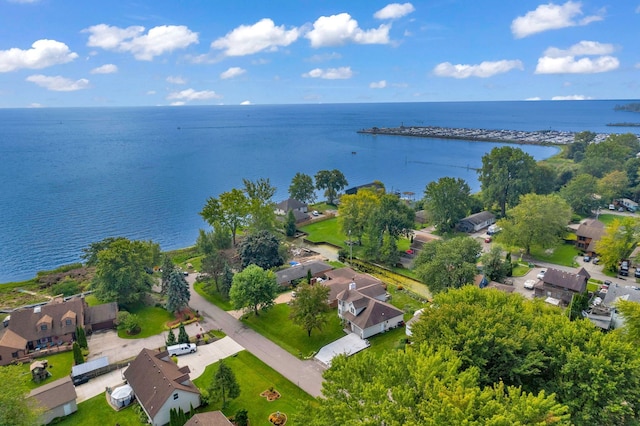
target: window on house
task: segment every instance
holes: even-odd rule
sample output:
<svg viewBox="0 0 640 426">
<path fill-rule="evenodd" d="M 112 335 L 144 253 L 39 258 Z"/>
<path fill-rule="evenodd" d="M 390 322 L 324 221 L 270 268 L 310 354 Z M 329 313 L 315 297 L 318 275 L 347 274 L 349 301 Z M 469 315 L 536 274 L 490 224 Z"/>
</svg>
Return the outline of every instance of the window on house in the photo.
<svg viewBox="0 0 640 426">
<path fill-rule="evenodd" d="M 47 326 L 46 324 L 42 324 L 40 327 L 42 331 L 46 331 L 47 330 Z"/>
<path fill-rule="evenodd" d="M 175 393 L 173 396 L 173 399 L 176 400 L 177 400 L 179 395 L 177 394 L 179 393 Z"/>
<path fill-rule="evenodd" d="M 65 321 L 65 325 L 69 326 L 72 325 L 72 320 L 70 319 L 66 319 Z"/>
<path fill-rule="evenodd" d="M 13 352 L 12 355 L 13 358 L 18 358 L 18 352 Z"/>
</svg>

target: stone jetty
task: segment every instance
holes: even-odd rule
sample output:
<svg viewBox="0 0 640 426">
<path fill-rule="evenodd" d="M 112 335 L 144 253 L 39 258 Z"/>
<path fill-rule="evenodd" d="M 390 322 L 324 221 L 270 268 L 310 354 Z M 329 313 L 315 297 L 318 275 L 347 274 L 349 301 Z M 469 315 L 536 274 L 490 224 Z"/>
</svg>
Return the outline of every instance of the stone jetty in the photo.
<svg viewBox="0 0 640 426">
<path fill-rule="evenodd" d="M 572 143 L 576 133 L 571 132 L 551 130 L 531 131 L 452 128 L 429 126 L 402 126 L 394 128 L 389 128 L 375 127 L 368 129 L 359 130 L 358 133 L 381 135 L 393 135 L 432 138 L 466 140 L 488 142 L 501 142 L 521 144 L 552 145 L 560 145 Z M 610 134 L 598 133 L 594 141 L 597 143 L 604 140 Z"/>
</svg>

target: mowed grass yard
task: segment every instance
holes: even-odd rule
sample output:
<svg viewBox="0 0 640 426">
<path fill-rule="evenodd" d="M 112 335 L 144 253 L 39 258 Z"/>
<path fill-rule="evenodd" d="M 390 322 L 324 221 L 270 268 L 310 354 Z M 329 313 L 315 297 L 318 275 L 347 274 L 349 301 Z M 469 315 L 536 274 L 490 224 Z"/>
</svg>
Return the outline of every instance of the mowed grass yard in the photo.
<svg viewBox="0 0 640 426">
<path fill-rule="evenodd" d="M 339 231 L 338 219 L 334 217 L 334 218 L 316 222 L 312 224 L 300 228 L 301 231 L 307 233 L 308 235 L 306 239 L 314 243 L 327 243 L 341 247 L 346 247 L 345 241 L 348 240 L 348 236 Z M 354 252 L 358 248 L 354 246 Z"/>
<path fill-rule="evenodd" d="M 242 322 L 295 356 L 302 358 L 309 356 L 325 345 L 345 335 L 335 308 L 324 314 L 328 320 L 322 330 L 313 329 L 310 338 L 304 329 L 296 324 L 289 318 L 290 306 L 286 304 L 277 304 L 267 311 L 260 311 L 260 315 L 256 317 L 253 313 L 247 314 Z"/>
<path fill-rule="evenodd" d="M 62 419 L 54 424 L 65 426 L 80 425 L 97 426 L 104 425 L 137 426 L 141 425 L 139 418 L 134 409 L 137 403 L 131 405 L 119 411 L 115 411 L 108 403 L 104 392 L 90 399 L 78 404 L 78 411 Z"/>
<path fill-rule="evenodd" d="M 48 370 L 51 374 L 51 376 L 45 380 L 39 383 L 35 383 L 31 378 L 30 367 L 30 363 L 25 363 L 21 365 L 23 372 L 23 376 L 29 389 L 33 389 L 70 375 L 72 366 L 74 365 L 73 358 L 73 351 L 68 351 L 42 357 L 37 359 L 39 361 L 47 360 L 49 366 Z"/>
<path fill-rule="evenodd" d="M 531 248 L 531 254 L 535 259 L 550 263 L 572 267 L 576 266 L 575 257 L 580 255 L 580 253 L 573 244 L 560 244 L 553 248 L 548 250 L 546 250 L 538 246 L 536 246 Z M 515 259 L 518 255 L 514 253 L 513 258 Z"/>
<path fill-rule="evenodd" d="M 169 313 L 166 309 L 154 306 L 146 306 L 140 303 L 129 308 L 129 312 L 138 316 L 141 329 L 140 333 L 133 335 L 129 335 L 123 330 L 118 330 L 118 336 L 127 339 L 138 339 L 153 336 L 161 333 L 166 330 L 168 330 L 167 323 L 175 319 L 173 314 Z"/>
<path fill-rule="evenodd" d="M 268 417 L 272 413 L 279 411 L 288 415 L 288 424 L 294 424 L 291 418 L 302 410 L 306 402 L 313 402 L 314 398 L 303 391 L 295 384 L 285 378 L 247 351 L 243 351 L 235 355 L 225 359 L 225 363 L 234 373 L 240 388 L 240 396 L 229 402 L 223 413 L 229 417 L 234 415 L 239 409 L 247 409 L 250 425 L 269 425 Z M 213 377 L 219 366 L 219 362 L 207 367 L 202 375 L 193 381 L 201 389 L 208 389 L 212 383 Z M 266 398 L 260 396 L 260 393 L 272 387 L 281 394 L 280 398 L 269 403 Z M 210 403 L 206 411 L 220 410 L 223 404 L 219 401 Z"/>
</svg>

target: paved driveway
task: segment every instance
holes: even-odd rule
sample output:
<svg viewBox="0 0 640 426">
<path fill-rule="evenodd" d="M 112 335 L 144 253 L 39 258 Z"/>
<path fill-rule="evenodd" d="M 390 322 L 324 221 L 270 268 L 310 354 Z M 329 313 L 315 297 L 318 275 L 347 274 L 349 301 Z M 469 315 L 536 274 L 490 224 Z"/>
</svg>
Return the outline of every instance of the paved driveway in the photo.
<svg viewBox="0 0 640 426">
<path fill-rule="evenodd" d="M 344 354 L 348 356 L 352 355 L 369 347 L 370 345 L 368 341 L 362 339 L 354 333 L 349 333 L 349 334 L 321 348 L 318 352 L 315 358 L 326 366 L 330 366 L 333 358 L 340 354 Z"/>
</svg>

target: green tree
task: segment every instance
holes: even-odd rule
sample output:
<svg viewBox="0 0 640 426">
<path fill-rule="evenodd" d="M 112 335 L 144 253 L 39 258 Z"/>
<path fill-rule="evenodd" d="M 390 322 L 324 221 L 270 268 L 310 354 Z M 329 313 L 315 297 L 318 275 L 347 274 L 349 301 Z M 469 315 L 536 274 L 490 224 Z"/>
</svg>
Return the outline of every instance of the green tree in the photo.
<svg viewBox="0 0 640 426">
<path fill-rule="evenodd" d="M 251 264 L 257 265 L 264 269 L 268 269 L 282 265 L 284 260 L 280 252 L 280 241 L 275 235 L 268 231 L 264 230 L 248 235 L 242 242 L 239 247 L 239 252 L 243 269 Z"/>
<path fill-rule="evenodd" d="M 180 323 L 178 336 L 177 341 L 178 339 L 178 344 L 185 344 L 190 343 L 190 340 L 189 336 L 186 331 L 185 327 L 183 323 Z"/>
<path fill-rule="evenodd" d="M 174 333 L 173 329 L 170 329 L 168 334 L 166 342 L 166 346 L 171 346 L 176 344 L 177 342 L 176 337 Z"/>
<path fill-rule="evenodd" d="M 592 143 L 587 146 L 585 150 L 584 158 L 581 163 L 581 168 L 583 172 L 590 174 L 598 178 L 600 178 L 609 173 L 620 168 L 628 159 L 633 157 L 640 149 L 640 145 L 636 136 L 632 134 L 621 134 L 623 135 L 611 134 L 604 141 L 597 143 Z"/>
<path fill-rule="evenodd" d="M 590 216 L 595 209 L 602 203 L 595 195 L 597 191 L 597 179 L 591 175 L 582 173 L 574 177 L 561 189 L 559 193 L 562 198 L 566 200 L 575 213 L 585 216 Z"/>
<path fill-rule="evenodd" d="M 295 199 L 304 203 L 310 204 L 314 203 L 316 199 L 314 183 L 312 177 L 304 173 L 298 172 L 292 179 L 291 183 L 289 187 L 289 194 L 291 198 Z"/>
<path fill-rule="evenodd" d="M 329 309 L 328 301 L 329 287 L 321 284 L 311 285 L 307 283 L 302 283 L 296 289 L 296 298 L 292 299 L 290 317 L 292 321 L 307 331 L 309 338 L 313 329 L 316 328 L 321 331 L 327 320 L 325 314 Z"/>
<path fill-rule="evenodd" d="M 640 342 L 640 303 L 621 299 L 616 304 L 616 308 L 625 320 L 624 326 L 620 328 L 618 332 L 622 334 L 627 341 L 637 346 Z"/>
<path fill-rule="evenodd" d="M 138 316 L 130 313 L 126 311 L 120 311 L 117 313 L 116 324 L 117 328 L 124 331 L 129 334 L 135 334 L 140 328 L 140 321 Z"/>
<path fill-rule="evenodd" d="M 516 206 L 521 195 L 531 192 L 534 188 L 534 181 L 537 167 L 534 158 L 520 149 L 509 146 L 495 147 L 487 154 L 482 157 L 482 167 L 479 171 L 479 177 L 483 198 L 488 205 L 497 204 L 503 217 L 506 213 L 507 205 L 511 207 Z"/>
<path fill-rule="evenodd" d="M 98 252 L 95 277 L 92 285 L 98 298 L 103 301 L 115 301 L 121 304 L 130 304 L 139 301 L 151 288 L 153 284 L 153 278 L 144 270 L 154 265 L 155 252 L 158 248 L 157 244 L 151 242 L 137 241 L 132 241 L 125 239 L 117 239 L 106 248 Z"/>
<path fill-rule="evenodd" d="M 362 238 L 366 231 L 369 224 L 369 216 L 377 207 L 380 203 L 382 192 L 372 188 L 363 188 L 355 194 L 346 194 L 341 197 L 338 209 L 338 223 L 343 233 L 353 239 L 357 239 L 358 243 L 362 245 Z"/>
<path fill-rule="evenodd" d="M 250 207 L 249 201 L 243 191 L 234 188 L 230 191 L 220 194 L 219 199 L 211 197 L 208 199 L 203 209 L 200 213 L 204 220 L 212 226 L 218 224 L 228 229 L 231 233 L 233 245 L 235 246 L 236 242 L 236 235 L 239 228 L 247 223 Z"/>
<path fill-rule="evenodd" d="M 576 162 L 580 162 L 584 156 L 584 153 L 588 145 L 594 141 L 596 136 L 596 133 L 589 131 L 585 131 L 574 134 L 574 142 L 569 145 L 566 153 L 566 157 L 570 159 L 574 159 Z"/>
<path fill-rule="evenodd" d="M 167 289 L 167 295 L 166 310 L 172 313 L 176 312 L 187 306 L 190 299 L 190 293 L 189 286 L 183 274 L 175 268 L 170 277 Z"/>
<path fill-rule="evenodd" d="M 511 262 L 503 261 L 502 256 L 502 250 L 500 247 L 493 245 L 490 250 L 490 251 L 482 255 L 481 260 L 483 267 L 483 271 L 486 277 L 491 281 L 501 282 L 506 277 L 511 275 Z"/>
<path fill-rule="evenodd" d="M 253 181 L 247 179 L 243 179 L 244 191 L 247 197 L 249 205 L 249 219 L 248 226 L 251 231 L 256 232 L 265 230 L 272 231 L 275 229 L 276 217 L 274 207 L 274 203 L 272 199 L 276 191 L 275 187 L 271 185 L 269 179 L 260 178 L 259 180 Z"/>
<path fill-rule="evenodd" d="M 230 291 L 233 281 L 233 277 L 234 275 L 232 270 L 228 263 L 225 262 L 224 268 L 221 276 L 220 293 L 224 298 L 228 299 Z"/>
<path fill-rule="evenodd" d="M 470 186 L 461 178 L 443 177 L 436 182 L 430 182 L 426 187 L 424 192 L 425 208 L 428 212 L 435 227 L 442 232 L 448 232 L 455 227 L 459 220 L 467 216 L 469 210 L 470 200 Z"/>
<path fill-rule="evenodd" d="M 175 266 L 173 262 L 169 256 L 164 256 L 162 267 L 161 276 L 161 294 L 166 295 L 170 282 L 172 274 L 175 270 Z"/>
<path fill-rule="evenodd" d="M 499 239 L 512 246 L 523 247 L 528 255 L 533 245 L 539 245 L 544 248 L 552 247 L 557 244 L 566 231 L 566 227 L 571 219 L 571 209 L 565 200 L 556 194 L 540 195 L 531 193 L 522 196 L 519 204 L 507 212 L 507 217 L 497 222 L 502 229 Z"/>
<path fill-rule="evenodd" d="M 240 388 L 235 376 L 231 368 L 227 366 L 224 360 L 220 360 L 218 369 L 213 378 L 210 389 L 210 393 L 212 396 L 222 400 L 223 405 L 223 409 L 226 408 L 227 400 L 237 398 L 240 394 Z"/>
<path fill-rule="evenodd" d="M 279 287 L 276 281 L 275 274 L 271 271 L 263 269 L 256 265 L 252 264 L 240 272 L 234 275 L 232 285 L 229 293 L 231 302 L 234 304 L 235 309 L 247 308 L 251 308 L 257 317 L 259 314 L 259 309 L 267 309 L 273 305 Z"/>
<path fill-rule="evenodd" d="M 554 192 L 558 189 L 557 182 L 558 174 L 556 168 L 546 164 L 537 164 L 534 173 L 533 191 L 538 194 L 549 194 Z"/>
<path fill-rule="evenodd" d="M 78 342 L 74 342 L 72 346 L 73 351 L 74 365 L 79 365 L 84 363 L 85 362 L 80 345 L 79 346 Z"/>
<path fill-rule="evenodd" d="M 236 413 L 233 420 L 237 426 L 248 426 L 249 424 L 248 411 L 245 409 L 239 409 Z"/>
<path fill-rule="evenodd" d="M 333 359 L 331 369 L 326 371 L 322 391 L 325 398 L 319 398 L 312 408 L 308 405 L 295 420 L 297 424 L 316 426 L 333 424 L 406 425 L 570 425 L 567 407 L 557 402 L 555 396 L 545 392 L 527 393 L 516 387 L 506 386 L 501 383 L 484 387 L 478 384 L 478 371 L 474 368 L 464 369 L 462 361 L 451 349 L 440 349 L 424 346 L 401 351 L 387 351 L 379 355 L 366 351 L 355 357 L 346 358 L 343 354 Z"/>
<path fill-rule="evenodd" d="M 208 232 L 201 229 L 199 231 L 199 235 L 196 241 L 196 248 L 200 254 L 201 253 L 205 255 L 210 254 L 215 251 L 222 250 L 230 248 L 232 244 L 230 230 L 218 222 L 214 222 L 212 226 L 212 231 Z"/>
<path fill-rule="evenodd" d="M 620 219 L 614 219 L 605 229 L 605 233 L 596 244 L 595 248 L 605 268 L 615 272 L 619 261 L 628 257 L 637 243 L 640 236 L 640 222 L 637 218 L 631 217 L 624 217 Z"/>
<path fill-rule="evenodd" d="M 469 237 L 458 237 L 448 240 L 437 240 L 424 245 L 414 262 L 414 269 L 416 274 L 421 281 L 427 284 L 432 293 L 436 294 L 450 288 L 459 288 L 472 282 L 477 272 L 476 262 L 478 254 L 481 250 L 481 244 L 476 240 Z"/>
<path fill-rule="evenodd" d="M 221 281 L 221 276 L 227 263 L 226 261 L 219 251 L 216 250 L 204 256 L 201 263 L 201 268 L 202 272 L 206 274 L 213 279 L 218 293 L 221 293 L 220 283 Z"/>
<path fill-rule="evenodd" d="M 284 228 L 285 234 L 287 237 L 291 237 L 295 236 L 296 230 L 296 220 L 292 209 L 288 211 L 284 224 Z"/>
<path fill-rule="evenodd" d="M 86 337 L 85 331 L 83 327 L 78 326 L 77 328 L 76 326 L 76 340 L 81 348 L 88 349 L 88 343 Z"/>
<path fill-rule="evenodd" d="M 43 412 L 42 408 L 38 406 L 34 398 L 27 398 L 29 391 L 27 384 L 23 374 L 23 367 L 16 365 L 7 365 L 0 368 L 0 395 L 0 425 L 27 426 L 31 426 L 38 423 L 38 416 Z"/>
<path fill-rule="evenodd" d="M 111 245 L 113 243 L 119 240 L 128 240 L 123 237 L 108 237 L 100 241 L 91 243 L 90 243 L 89 247 L 83 249 L 81 257 L 85 262 L 86 266 L 96 266 L 98 261 L 98 253 L 103 250 L 108 249 Z"/>
<path fill-rule="evenodd" d="M 324 194 L 329 204 L 335 204 L 337 193 L 348 185 L 348 182 L 342 172 L 336 169 L 331 170 L 321 170 L 317 172 L 315 176 L 316 188 L 319 190 L 324 190 Z"/>
<path fill-rule="evenodd" d="M 629 180 L 626 172 L 619 170 L 615 170 L 605 175 L 598 181 L 597 188 L 600 195 L 607 203 L 623 195 L 626 191 L 629 185 Z"/>
</svg>

